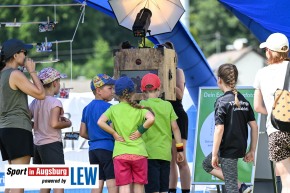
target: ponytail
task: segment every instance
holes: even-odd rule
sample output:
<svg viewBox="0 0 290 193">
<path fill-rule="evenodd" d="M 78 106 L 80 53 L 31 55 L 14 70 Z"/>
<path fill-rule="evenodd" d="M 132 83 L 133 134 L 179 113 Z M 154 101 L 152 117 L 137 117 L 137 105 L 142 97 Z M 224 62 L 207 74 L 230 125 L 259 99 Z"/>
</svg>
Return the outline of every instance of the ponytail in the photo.
<svg viewBox="0 0 290 193">
<path fill-rule="evenodd" d="M 238 97 L 237 98 L 238 92 L 237 90 L 234 86 L 233 91 L 233 92 L 235 96 L 235 104 L 239 109 L 241 107 L 240 104 Z"/>
<path fill-rule="evenodd" d="M 154 116 L 154 114 L 153 110 L 149 107 L 145 107 L 140 105 L 135 101 L 132 101 L 131 99 L 132 93 L 130 93 L 129 94 L 128 89 L 125 89 L 123 92 L 123 93 L 121 97 L 122 98 L 126 100 L 132 107 L 139 109 L 145 109 L 149 110 Z"/>
</svg>

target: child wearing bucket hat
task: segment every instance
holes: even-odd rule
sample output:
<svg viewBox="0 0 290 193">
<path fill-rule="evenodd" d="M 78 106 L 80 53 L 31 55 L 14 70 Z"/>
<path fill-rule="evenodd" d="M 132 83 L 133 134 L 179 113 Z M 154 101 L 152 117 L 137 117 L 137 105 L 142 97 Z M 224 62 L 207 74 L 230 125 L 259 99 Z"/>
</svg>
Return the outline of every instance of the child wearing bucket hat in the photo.
<svg viewBox="0 0 290 193">
<path fill-rule="evenodd" d="M 63 129 L 71 126 L 71 121 L 63 116 L 64 112 L 62 102 L 54 96 L 58 94 L 60 90 L 60 79 L 65 77 L 65 75 L 61 74 L 53 68 L 49 67 L 41 70 L 38 75 L 44 86 L 45 92 L 45 99 L 43 100 L 34 99 L 29 106 L 30 111 L 33 119 L 34 119 L 34 153 L 33 164 L 65 164 L 63 148 L 62 139 L 61 129 Z M 42 191 L 50 192 L 50 189 L 42 189 Z M 64 189 L 58 189 L 58 192 L 64 192 Z"/>
<path fill-rule="evenodd" d="M 142 135 L 142 137 L 145 142 L 148 154 L 148 183 L 145 187 L 145 192 L 168 192 L 169 188 L 170 163 L 172 158 L 171 148 L 172 146 L 172 132 L 176 141 L 175 148 L 176 146 L 177 154 L 176 161 L 181 162 L 184 160 L 183 145 L 179 128 L 176 121 L 177 117 L 171 104 L 167 101 L 165 101 L 160 98 L 158 98 L 160 94 L 160 89 L 161 83 L 159 78 L 156 74 L 148 73 L 142 78 L 141 83 L 141 88 L 142 92 L 146 93 L 148 100 L 143 100 L 139 103 L 146 107 L 150 107 L 154 111 L 155 117 L 155 121 L 150 130 Z"/>
<path fill-rule="evenodd" d="M 119 97 L 120 103 L 112 106 L 102 115 L 98 121 L 98 125 L 103 129 L 109 133 L 112 134 L 115 139 L 115 146 L 113 151 L 114 167 L 116 178 L 116 185 L 119 186 L 119 192 L 122 193 L 130 191 L 130 185 L 131 183 L 135 193 L 144 193 L 144 184 L 147 184 L 147 156 L 148 156 L 144 142 L 141 137 L 151 126 L 154 122 L 154 115 L 146 108 L 144 108 L 136 103 L 131 101 L 131 98 L 134 93 L 134 84 L 132 80 L 126 76 L 118 79 L 115 84 L 115 94 Z M 114 128 L 110 127 L 107 123 L 107 121 L 112 121 Z"/>
<path fill-rule="evenodd" d="M 3 160 L 8 160 L 9 164 L 29 164 L 32 156 L 33 158 L 33 140 L 31 120 L 27 100 L 27 94 L 38 99 L 44 99 L 45 96 L 44 89 L 35 71 L 35 64 L 32 59 L 27 57 L 27 51 L 32 48 L 32 45 L 28 45 L 17 39 L 11 39 L 3 42 L 0 57 L 0 131 L 0 147 Z M 19 66 L 25 66 L 32 80 L 32 83 L 21 71 L 17 70 Z"/>
<path fill-rule="evenodd" d="M 266 40 L 266 41 L 260 44 L 260 48 L 264 49 L 267 60 L 268 66 L 261 69 L 257 72 L 253 86 L 255 89 L 254 99 L 254 103 L 255 111 L 267 115 L 266 126 L 269 140 L 268 141 L 269 159 L 275 163 L 275 168 L 276 174 L 280 175 L 281 180 L 282 184 L 282 192 L 290 192 L 290 185 L 289 181 L 290 177 L 290 172 L 289 168 L 290 164 L 290 133 L 277 130 L 271 123 L 271 115 L 272 109 L 274 102 L 274 94 L 277 89 L 283 89 L 285 77 L 289 61 L 289 40 L 284 34 L 280 33 L 272 33 Z"/>
<path fill-rule="evenodd" d="M 97 122 L 100 117 L 111 105 L 108 101 L 111 101 L 113 97 L 113 88 L 116 81 L 106 74 L 98 74 L 92 78 L 90 85 L 92 91 L 96 98 L 90 102 L 83 110 L 80 128 L 80 136 L 84 138 L 89 140 L 89 158 L 90 164 L 99 164 L 99 190 L 94 192 L 102 192 L 104 183 L 105 181 L 107 186 L 109 193 L 118 193 L 118 188 L 116 187 L 114 169 L 112 156 L 115 141 L 112 135 L 108 133 L 103 130 L 98 126 Z"/>
</svg>

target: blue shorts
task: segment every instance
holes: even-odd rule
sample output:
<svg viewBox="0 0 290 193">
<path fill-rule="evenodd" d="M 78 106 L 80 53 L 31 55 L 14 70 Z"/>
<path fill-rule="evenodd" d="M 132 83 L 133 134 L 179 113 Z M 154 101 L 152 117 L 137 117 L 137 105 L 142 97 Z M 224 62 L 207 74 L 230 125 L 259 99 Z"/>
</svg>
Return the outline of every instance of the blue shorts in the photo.
<svg viewBox="0 0 290 193">
<path fill-rule="evenodd" d="M 111 151 L 106 150 L 102 149 L 95 149 L 89 151 L 89 160 L 91 164 L 99 164 L 99 180 L 104 180 L 115 179 L 114 170 L 113 160 L 112 156 L 113 152 Z"/>
<path fill-rule="evenodd" d="M 24 129 L 16 128 L 0 128 L 0 145 L 1 153 L 3 161 L 8 160 L 13 160 L 20 157 L 29 156 L 33 157 L 33 137 L 32 132 L 28 131 Z"/>
<path fill-rule="evenodd" d="M 159 192 L 168 192 L 169 188 L 169 183 L 170 165 L 170 161 L 161 160 L 153 159 L 148 159 L 148 184 L 145 185 L 145 191 L 146 193 Z"/>
</svg>

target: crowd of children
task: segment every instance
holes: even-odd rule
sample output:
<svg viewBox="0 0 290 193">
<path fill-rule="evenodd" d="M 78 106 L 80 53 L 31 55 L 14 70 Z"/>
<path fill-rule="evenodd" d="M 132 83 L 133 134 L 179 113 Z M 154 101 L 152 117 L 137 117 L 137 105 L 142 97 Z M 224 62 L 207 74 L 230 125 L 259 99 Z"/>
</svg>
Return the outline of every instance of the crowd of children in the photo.
<svg viewBox="0 0 290 193">
<path fill-rule="evenodd" d="M 138 103 L 132 100 L 136 90 L 136 85 L 129 77 L 123 76 L 116 80 L 105 74 L 99 74 L 92 78 L 90 85 L 95 98 L 83 109 L 80 128 L 80 136 L 88 140 L 89 146 L 89 163 L 99 165 L 99 188 L 92 189 L 92 193 L 102 193 L 105 181 L 109 193 L 131 193 L 176 192 L 176 185 L 173 178 L 176 165 L 185 167 L 184 174 L 179 176 L 188 176 L 189 171 L 185 153 L 187 134 L 187 125 L 179 129 L 180 121 L 184 120 L 174 107 L 171 101 L 166 101 L 160 98 L 161 81 L 156 74 L 148 73 L 142 77 L 140 89 L 146 98 Z M 10 40 L 2 47 L 6 54 L 1 56 L 1 67 L 0 98 L 1 102 L 0 115 L 0 146 L 3 160 L 8 160 L 10 164 L 28 164 L 32 156 L 34 164 L 65 164 L 62 140 L 61 129 L 71 127 L 71 121 L 64 116 L 64 111 L 61 101 L 55 97 L 60 92 L 60 79 L 66 77 L 51 67 L 42 69 L 37 75 L 35 71 L 35 63 L 30 59 L 25 57 L 29 46 L 18 40 Z M 224 94 L 217 99 L 213 108 L 214 112 L 215 128 L 212 152 L 204 160 L 202 166 L 206 172 L 225 181 L 226 193 L 249 193 L 253 190 L 244 183 L 239 182 L 237 164 L 240 157 L 246 162 L 253 162 L 255 158 L 258 135 L 258 129 L 253 110 L 250 104 L 236 88 L 238 77 L 238 71 L 236 66 L 232 64 L 224 64 L 219 67 L 217 75 L 217 85 Z M 270 140 L 270 159 L 276 161 L 277 170 L 281 176 L 285 192 L 289 191 L 289 147 L 278 144 L 278 139 L 289 139 L 289 135 L 279 131 L 271 127 Z M 281 33 L 268 38 L 266 42 L 261 45 L 266 51 L 269 64 L 279 64 L 280 69 L 283 73 L 288 62 L 284 62 L 289 45 L 287 38 L 281 43 Z M 262 95 L 269 95 L 274 90 L 269 91 L 264 86 L 265 79 L 258 74 L 255 83 L 255 110 L 265 114 L 270 111 L 272 101 L 267 101 L 264 105 Z M 20 142 L 22 137 L 28 141 L 24 146 L 25 151 L 20 154 L 20 147 L 13 144 L 8 140 L 15 136 Z M 34 83 L 29 82 L 23 74 L 17 71 L 17 66 L 25 66 L 29 72 Z M 189 183 L 191 179 L 183 179 L 182 193 L 190 192 Z M 182 91 L 184 87 L 184 75 L 178 75 L 181 80 L 177 90 Z M 247 150 L 248 124 L 251 129 L 251 141 L 249 149 Z M 27 94 L 35 98 L 29 106 L 25 105 Z M 119 100 L 118 104 L 112 106 L 109 102 L 115 97 Z M 23 119 L 24 125 L 17 125 L 15 119 Z M 32 117 L 34 137 L 32 142 L 32 130 L 29 117 Z M 23 189 L 14 189 L 9 192 L 23 192 Z M 65 189 L 54 189 L 55 192 L 63 193 Z M 50 192 L 50 189 L 41 189 L 42 193 Z M 8 113 L 10 111 L 18 112 L 17 116 Z M 266 73 L 268 68 L 258 73 Z M 21 85 L 18 81 L 22 81 L 25 86 Z M 18 104 L 20 108 L 16 107 L 13 103 Z M 5 112 L 8 116 L 2 116 Z M 283 156 L 278 152 L 284 152 Z M 284 143 L 289 145 L 289 141 Z"/>
<path fill-rule="evenodd" d="M 97 136 L 90 137 L 89 133 L 90 127 L 94 128 L 95 132 L 107 131 L 106 135 L 99 134 L 98 137 L 100 143 L 107 138 L 107 135 L 111 135 L 110 141 L 115 141 L 110 158 L 115 175 L 115 190 L 124 193 L 137 192 L 135 193 L 172 192 L 170 185 L 170 164 L 172 160 L 172 134 L 176 143 L 174 147 L 177 153 L 176 158 L 177 163 L 185 161 L 184 149 L 181 136 L 180 130 L 177 123 L 177 116 L 171 103 L 160 98 L 160 89 L 161 83 L 159 77 L 155 74 L 149 73 L 144 75 L 141 81 L 141 91 L 146 95 L 146 100 L 142 100 L 138 103 L 132 100 L 135 91 L 134 82 L 129 78 L 125 76 L 115 81 L 115 94 L 120 103 L 115 105 L 111 105 L 107 104 L 105 109 L 100 104 L 94 107 L 95 110 L 88 111 L 88 107 L 92 106 L 91 103 L 84 109 L 80 132 L 83 137 L 89 139 L 90 151 L 92 142 Z M 236 89 L 236 84 L 238 76 L 238 72 L 236 66 L 232 64 L 225 64 L 220 66 L 218 73 L 218 84 L 224 95 L 218 98 L 215 105 L 215 118 L 216 126 L 214 140 L 213 151 L 204 161 L 203 166 L 206 171 L 215 176 L 225 181 L 225 186 L 228 193 L 248 193 L 252 191 L 247 185 L 238 181 L 237 159 L 243 157 L 245 162 L 253 162 L 256 149 L 258 130 L 253 111 L 249 103 Z M 101 85 L 98 89 L 112 88 L 113 82 L 109 76 L 105 79 L 100 77 L 104 75 L 98 75 L 98 81 L 92 80 L 92 90 L 96 89 L 98 84 Z M 96 99 L 105 100 L 101 103 L 106 103 L 112 96 L 112 91 L 108 92 L 107 95 L 94 91 Z M 248 132 L 247 127 L 248 123 L 251 128 L 251 145 L 249 150 L 246 154 Z M 235 143 L 228 143 L 233 138 L 242 138 Z M 93 121 L 89 127 L 89 119 L 83 117 L 92 117 Z M 105 170 L 102 166 L 101 162 L 94 162 L 100 164 L 100 171 Z M 190 190 L 182 190 L 182 192 L 190 192 Z M 218 168 L 220 162 L 222 169 Z M 91 102 L 97 104 L 96 100 Z M 91 113 L 97 110 L 97 113 Z M 110 184 L 108 188 L 110 193 Z M 248 108 L 241 108 L 244 106 Z"/>
</svg>

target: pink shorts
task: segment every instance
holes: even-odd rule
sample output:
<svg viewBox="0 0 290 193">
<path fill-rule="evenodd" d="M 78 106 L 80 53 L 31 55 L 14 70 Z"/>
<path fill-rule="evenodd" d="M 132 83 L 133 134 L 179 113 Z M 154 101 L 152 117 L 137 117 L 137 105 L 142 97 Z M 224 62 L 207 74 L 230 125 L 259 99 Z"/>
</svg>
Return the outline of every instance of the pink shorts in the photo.
<svg viewBox="0 0 290 193">
<path fill-rule="evenodd" d="M 116 159 L 116 158 L 113 160 L 114 164 L 114 169 L 115 175 L 116 185 L 119 186 L 125 185 L 133 183 L 143 184 L 147 184 L 148 182 L 147 176 L 148 172 L 148 164 L 147 159 L 148 158 L 144 157 L 143 158 L 136 160 Z"/>
</svg>

